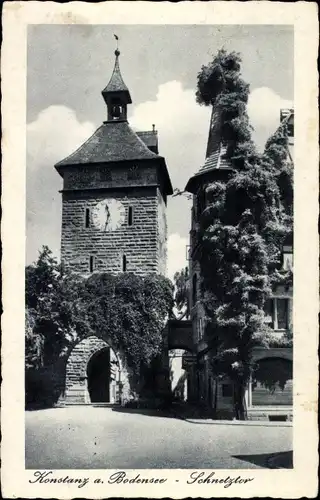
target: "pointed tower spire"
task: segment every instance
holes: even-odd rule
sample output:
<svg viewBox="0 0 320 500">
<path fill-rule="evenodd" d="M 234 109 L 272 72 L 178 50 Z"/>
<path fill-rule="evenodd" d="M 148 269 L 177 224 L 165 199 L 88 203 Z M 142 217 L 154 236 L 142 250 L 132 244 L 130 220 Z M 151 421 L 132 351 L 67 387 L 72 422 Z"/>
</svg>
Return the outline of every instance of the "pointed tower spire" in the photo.
<svg viewBox="0 0 320 500">
<path fill-rule="evenodd" d="M 102 92 L 102 95 L 107 105 L 108 111 L 108 121 L 118 120 L 122 121 L 127 119 L 127 104 L 131 104 L 132 102 L 129 90 L 123 80 L 120 70 L 119 60 L 120 52 L 118 48 L 118 37 L 114 35 L 117 41 L 117 47 L 115 51 L 115 62 L 113 72 L 109 82 Z"/>
</svg>

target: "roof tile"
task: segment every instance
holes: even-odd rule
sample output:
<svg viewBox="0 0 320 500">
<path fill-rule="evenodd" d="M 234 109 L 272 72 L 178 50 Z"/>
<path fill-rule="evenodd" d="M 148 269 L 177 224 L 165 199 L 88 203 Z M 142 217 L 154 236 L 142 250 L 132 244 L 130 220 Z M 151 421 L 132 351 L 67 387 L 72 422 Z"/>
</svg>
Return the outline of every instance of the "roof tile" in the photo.
<svg viewBox="0 0 320 500">
<path fill-rule="evenodd" d="M 131 128 L 126 121 L 114 121 L 110 122 L 104 122 L 88 140 L 74 152 L 55 165 L 58 167 L 69 165 L 73 165 L 93 163 L 113 162 L 132 160 L 163 158 L 150 151 L 147 146 Z"/>
</svg>

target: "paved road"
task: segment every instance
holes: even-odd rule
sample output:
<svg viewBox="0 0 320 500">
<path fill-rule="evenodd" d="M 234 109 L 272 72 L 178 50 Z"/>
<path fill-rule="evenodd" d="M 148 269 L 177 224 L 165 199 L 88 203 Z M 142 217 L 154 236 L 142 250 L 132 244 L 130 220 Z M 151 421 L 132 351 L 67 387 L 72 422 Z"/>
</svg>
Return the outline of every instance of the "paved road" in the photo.
<svg viewBox="0 0 320 500">
<path fill-rule="evenodd" d="M 287 452 L 292 449 L 292 428 L 287 426 L 268 425 L 238 425 L 215 423 L 211 421 L 199 422 L 190 422 L 177 419 L 114 410 L 110 408 L 80 407 L 70 407 L 26 412 L 26 468 L 39 469 L 69 469 L 79 468 L 83 469 L 168 468 L 233 468 L 246 469 L 267 467 L 271 454 Z"/>
</svg>

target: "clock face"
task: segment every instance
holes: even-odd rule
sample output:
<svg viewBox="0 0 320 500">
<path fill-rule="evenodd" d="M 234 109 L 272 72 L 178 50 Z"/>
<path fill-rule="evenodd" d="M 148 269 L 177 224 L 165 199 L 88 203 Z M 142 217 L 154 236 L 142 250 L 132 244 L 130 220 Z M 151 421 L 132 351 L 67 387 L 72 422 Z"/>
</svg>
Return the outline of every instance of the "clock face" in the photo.
<svg viewBox="0 0 320 500">
<path fill-rule="evenodd" d="M 98 229 L 102 231 L 113 231 L 119 228 L 124 223 L 125 219 L 125 209 L 121 202 L 117 200 L 113 199 L 106 199 L 99 202 L 94 208 L 92 212 L 92 221 L 94 226 Z"/>
</svg>

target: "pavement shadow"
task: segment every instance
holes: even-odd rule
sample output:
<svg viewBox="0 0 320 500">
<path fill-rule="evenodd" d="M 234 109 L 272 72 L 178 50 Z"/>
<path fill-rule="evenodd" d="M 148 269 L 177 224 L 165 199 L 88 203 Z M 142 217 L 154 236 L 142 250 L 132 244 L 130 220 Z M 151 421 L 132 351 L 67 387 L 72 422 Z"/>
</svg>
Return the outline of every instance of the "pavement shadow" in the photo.
<svg viewBox="0 0 320 500">
<path fill-rule="evenodd" d="M 171 412 L 166 410 L 160 409 L 135 408 L 117 407 L 115 407 L 111 409 L 114 412 L 124 413 L 131 414 L 136 414 L 149 416 L 167 418 L 179 418 Z"/>
<path fill-rule="evenodd" d="M 113 407 L 112 411 L 124 413 L 128 413 L 145 415 L 157 417 L 168 418 L 173 418 L 188 421 L 193 418 L 200 420 L 205 420 L 212 417 L 212 415 L 205 412 L 198 411 L 196 412 L 191 408 L 183 408 L 183 410 L 179 407 L 176 408 L 174 404 L 166 408 L 147 408 L 139 407 L 141 408 L 119 407 Z"/>
<path fill-rule="evenodd" d="M 293 454 L 292 450 L 287 452 L 271 453 L 264 454 L 250 455 L 234 455 L 233 458 L 248 462 L 252 464 L 257 465 L 264 468 L 275 469 L 289 469 L 293 468 Z"/>
</svg>

